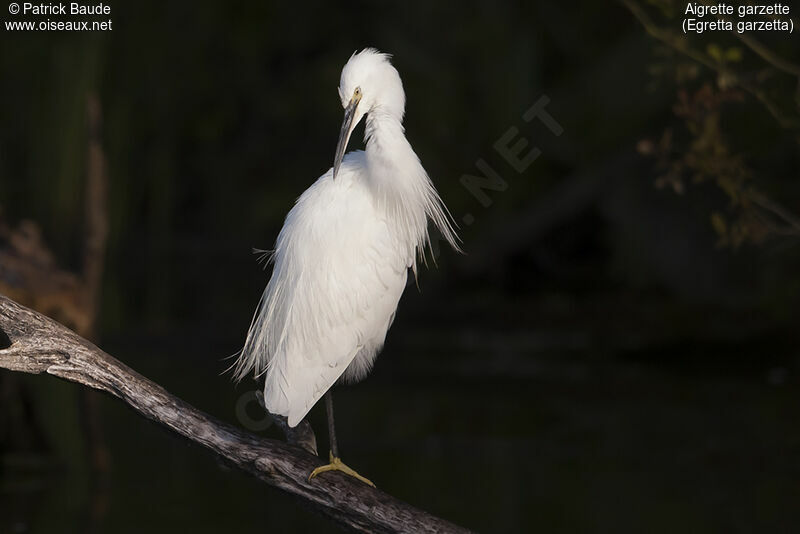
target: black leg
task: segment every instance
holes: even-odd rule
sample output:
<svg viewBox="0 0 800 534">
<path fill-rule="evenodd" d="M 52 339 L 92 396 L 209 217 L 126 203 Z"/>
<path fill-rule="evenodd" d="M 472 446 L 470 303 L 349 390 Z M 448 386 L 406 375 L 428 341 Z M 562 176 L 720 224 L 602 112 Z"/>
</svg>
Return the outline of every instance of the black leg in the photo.
<svg viewBox="0 0 800 534">
<path fill-rule="evenodd" d="M 308 480 L 311 480 L 320 474 L 329 471 L 340 471 L 361 481 L 371 486 L 375 486 L 370 480 L 365 478 L 343 463 L 339 455 L 335 431 L 332 395 L 329 389 L 324 395 L 325 399 L 329 435 L 330 451 L 329 464 L 317 467 L 310 474 Z"/>
<path fill-rule="evenodd" d="M 329 437 L 329 446 L 331 455 L 337 458 L 339 457 L 337 441 L 335 431 L 334 416 L 332 394 L 330 390 L 325 393 L 325 401 L 327 417 Z"/>
</svg>

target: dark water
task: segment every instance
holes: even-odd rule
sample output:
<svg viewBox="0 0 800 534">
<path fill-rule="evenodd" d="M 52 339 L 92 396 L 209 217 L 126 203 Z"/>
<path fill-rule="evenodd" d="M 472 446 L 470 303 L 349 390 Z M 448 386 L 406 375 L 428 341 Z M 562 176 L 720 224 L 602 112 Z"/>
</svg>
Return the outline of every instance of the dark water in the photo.
<svg viewBox="0 0 800 534">
<path fill-rule="evenodd" d="M 611 358 L 593 353 L 590 340 L 575 333 L 560 338 L 547 331 L 475 326 L 440 327 L 435 331 L 407 324 L 394 331 L 373 375 L 360 385 L 336 390 L 339 437 L 344 460 L 390 493 L 431 512 L 482 532 L 794 532 L 800 521 L 800 399 L 794 361 L 779 350 L 757 364 L 741 364 L 725 356 L 726 347 L 708 346 L 721 356 L 701 365 L 674 346 L 663 364 L 651 355 L 645 363 L 635 353 Z M 77 411 L 77 388 L 50 377 L 25 378 L 35 393 L 53 454 L 10 458 L 3 472 L 1 532 L 35 533 L 70 532 L 335 532 L 335 528 L 290 498 L 218 462 L 212 456 L 135 415 L 118 401 L 102 396 L 101 414 L 112 465 L 107 486 L 93 491 Z M 250 386 L 233 389 L 217 356 L 227 354 L 237 341 L 210 334 L 190 340 L 191 352 L 177 349 L 186 340 L 143 335 L 107 341 L 107 349 L 181 397 L 216 416 L 236 422 L 236 401 Z M 310 418 L 325 449 L 322 413 L 317 407 Z M 739 347 L 744 354 L 772 350 L 757 345 Z"/>
</svg>

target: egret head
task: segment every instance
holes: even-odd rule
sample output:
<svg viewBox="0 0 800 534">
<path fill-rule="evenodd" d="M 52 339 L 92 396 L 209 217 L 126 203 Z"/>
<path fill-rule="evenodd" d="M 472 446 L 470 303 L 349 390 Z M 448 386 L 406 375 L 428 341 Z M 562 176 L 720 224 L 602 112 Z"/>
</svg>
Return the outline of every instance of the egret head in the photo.
<svg viewBox="0 0 800 534">
<path fill-rule="evenodd" d="M 368 48 L 353 54 L 342 70 L 338 91 L 345 113 L 335 156 L 333 175 L 335 179 L 353 129 L 367 113 L 379 113 L 402 121 L 405 105 L 405 95 L 400 77 L 396 69 L 390 64 L 390 56 L 372 48 Z"/>
</svg>

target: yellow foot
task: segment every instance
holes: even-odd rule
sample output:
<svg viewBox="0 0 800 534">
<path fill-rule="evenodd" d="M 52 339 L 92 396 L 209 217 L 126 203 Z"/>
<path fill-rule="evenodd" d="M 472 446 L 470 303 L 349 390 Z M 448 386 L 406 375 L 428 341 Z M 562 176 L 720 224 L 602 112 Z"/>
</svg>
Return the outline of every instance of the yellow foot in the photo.
<svg viewBox="0 0 800 534">
<path fill-rule="evenodd" d="M 361 481 L 373 487 L 377 487 L 370 480 L 362 476 L 345 464 L 344 464 L 340 458 L 334 456 L 330 452 L 329 457 L 330 463 L 319 467 L 312 471 L 308 478 L 309 481 L 318 475 L 325 472 L 332 471 L 340 471 Z"/>
</svg>

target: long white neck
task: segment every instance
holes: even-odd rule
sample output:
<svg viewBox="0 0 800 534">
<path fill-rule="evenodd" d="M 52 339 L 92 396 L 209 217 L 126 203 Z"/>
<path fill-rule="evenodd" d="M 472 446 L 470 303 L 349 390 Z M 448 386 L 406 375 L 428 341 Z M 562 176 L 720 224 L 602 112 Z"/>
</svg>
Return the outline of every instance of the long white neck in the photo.
<svg viewBox="0 0 800 534">
<path fill-rule="evenodd" d="M 424 250 L 430 243 L 426 220 L 431 219 L 441 234 L 454 249 L 458 250 L 457 238 L 451 222 L 452 218 L 443 203 L 416 154 L 406 138 L 401 120 L 390 114 L 373 111 L 367 115 L 365 135 L 369 185 L 378 203 L 387 212 L 387 221 L 394 221 L 396 235 L 407 248 L 416 273 L 416 251 L 424 260 Z"/>
</svg>

